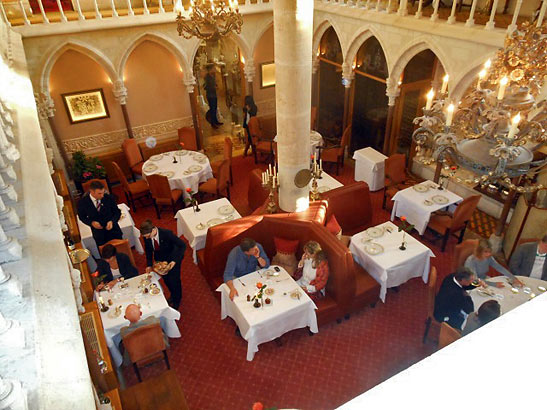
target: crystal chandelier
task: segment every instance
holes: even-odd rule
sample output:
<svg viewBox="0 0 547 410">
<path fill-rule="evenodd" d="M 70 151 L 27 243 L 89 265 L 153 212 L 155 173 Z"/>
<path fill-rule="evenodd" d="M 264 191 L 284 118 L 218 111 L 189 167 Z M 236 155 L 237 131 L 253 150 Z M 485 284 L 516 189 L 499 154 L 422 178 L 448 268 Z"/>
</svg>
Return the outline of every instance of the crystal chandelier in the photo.
<svg viewBox="0 0 547 410">
<path fill-rule="evenodd" d="M 179 35 L 187 39 L 194 37 L 205 40 L 217 39 L 228 34 L 233 31 L 239 34 L 243 23 L 239 8 L 238 0 L 197 0 L 191 0 L 189 9 L 185 11 L 181 0 L 177 0 L 175 6 L 177 29 Z"/>
<path fill-rule="evenodd" d="M 497 184 L 522 193 L 545 188 L 535 180 L 539 172 L 546 169 L 547 159 L 537 151 L 547 143 L 547 84 L 545 80 L 547 71 L 547 24 L 537 27 L 525 22 L 519 29 L 512 32 L 505 40 L 504 48 L 498 51 L 494 61 L 488 60 L 479 74 L 477 82 L 466 92 L 460 102 L 451 101 L 447 91 L 448 75 L 444 77 L 441 90 L 437 93 L 432 89 L 428 94 L 423 116 L 413 119 L 419 126 L 412 135 L 416 145 L 416 159 L 425 164 L 437 163 L 436 177 L 442 172 L 443 163 L 451 161 L 475 175 L 465 183 L 483 185 Z"/>
</svg>

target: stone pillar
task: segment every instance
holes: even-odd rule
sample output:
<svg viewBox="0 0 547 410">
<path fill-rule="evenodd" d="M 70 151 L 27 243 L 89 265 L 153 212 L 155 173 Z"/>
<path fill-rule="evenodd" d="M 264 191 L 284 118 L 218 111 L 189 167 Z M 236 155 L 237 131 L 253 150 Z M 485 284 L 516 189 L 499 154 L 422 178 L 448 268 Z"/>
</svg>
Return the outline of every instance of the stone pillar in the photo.
<svg viewBox="0 0 547 410">
<path fill-rule="evenodd" d="M 247 83 L 247 90 L 246 94 L 252 96 L 254 95 L 253 88 L 253 83 L 256 70 L 255 71 L 254 60 L 252 59 L 248 59 L 245 63 L 244 71 L 244 75 Z"/>
<path fill-rule="evenodd" d="M 200 150 L 202 149 L 202 133 L 199 121 L 199 112 L 197 102 L 197 98 L 194 87 L 196 83 L 194 76 L 191 75 L 184 79 L 184 83 L 186 87 L 189 97 L 192 115 L 192 119 L 195 132 L 196 136 L 197 149 Z"/>
<path fill-rule="evenodd" d="M 312 58 L 313 12 L 313 0 L 277 0 L 273 3 L 274 25 L 274 47 L 276 70 L 276 115 L 279 163 L 279 207 L 285 211 L 303 211 L 309 207 L 308 188 L 297 188 L 294 183 L 295 176 L 298 171 L 309 168 L 310 146 L 310 126 Z"/>
<path fill-rule="evenodd" d="M 387 156 L 391 155 L 392 147 L 392 143 L 391 136 L 393 124 L 395 108 L 397 98 L 400 94 L 400 90 L 398 86 L 393 85 L 393 82 L 391 78 L 388 78 L 386 82 L 386 94 L 388 97 L 388 113 L 386 123 L 386 127 L 384 140 L 383 153 Z"/>
<path fill-rule="evenodd" d="M 351 122 L 349 117 L 351 113 L 349 111 L 351 86 L 355 76 L 352 66 L 348 64 L 344 64 L 343 68 L 343 72 L 342 83 L 345 87 L 344 92 L 344 102 L 343 119 L 342 134 L 347 127 Z"/>
<path fill-rule="evenodd" d="M 312 101 L 311 105 L 317 107 L 318 110 L 319 90 L 319 83 L 318 78 L 319 64 L 319 60 L 316 56 L 312 60 Z"/>
<path fill-rule="evenodd" d="M 113 94 L 116 100 L 120 105 L 121 107 L 124 120 L 128 134 L 129 138 L 134 138 L 134 136 L 129 116 L 126 105 L 127 94 L 127 90 L 121 80 L 117 80 L 114 84 Z"/>
</svg>

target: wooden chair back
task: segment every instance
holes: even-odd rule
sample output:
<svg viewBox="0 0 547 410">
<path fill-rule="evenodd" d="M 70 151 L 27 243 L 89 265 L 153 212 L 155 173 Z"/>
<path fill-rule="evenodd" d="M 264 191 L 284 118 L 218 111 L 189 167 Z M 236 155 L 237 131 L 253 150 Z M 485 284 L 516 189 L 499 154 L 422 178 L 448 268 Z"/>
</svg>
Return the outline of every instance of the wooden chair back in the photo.
<svg viewBox="0 0 547 410">
<path fill-rule="evenodd" d="M 178 129 L 179 143 L 184 143 L 184 149 L 188 150 L 197 151 L 198 147 L 197 148 L 197 143 L 196 134 L 194 129 L 190 127 L 183 127 Z"/>
<path fill-rule="evenodd" d="M 126 158 L 128 165 L 130 168 L 144 161 L 142 154 L 135 139 L 129 138 L 123 141 L 122 145 L 122 149 Z"/>
<path fill-rule="evenodd" d="M 151 193 L 152 197 L 157 201 L 155 202 L 159 204 L 172 205 L 172 197 L 170 185 L 167 177 L 162 175 L 156 174 L 151 175 L 147 176 L 147 180 Z"/>
<path fill-rule="evenodd" d="M 230 166 L 232 165 L 233 149 L 233 143 L 230 137 L 226 137 L 224 141 L 224 159 L 228 161 Z"/>
<path fill-rule="evenodd" d="M 253 144 L 256 144 L 261 137 L 262 139 L 262 132 L 258 118 L 256 116 L 252 117 L 251 117 L 248 123 L 248 128 Z"/>
<path fill-rule="evenodd" d="M 100 246 L 99 247 L 99 251 L 102 255 L 102 251 L 104 247 L 108 244 L 113 245 L 116 249 L 118 253 L 123 253 L 127 255 L 130 259 L 131 262 L 133 266 L 136 266 L 132 250 L 128 239 L 113 239 Z"/>
<path fill-rule="evenodd" d="M 465 223 L 471 219 L 472 215 L 476 208 L 481 198 L 481 195 L 475 195 L 467 198 L 462 201 L 457 207 L 452 218 L 451 230 L 454 231 L 463 227 Z"/>
<path fill-rule="evenodd" d="M 152 324 L 139 327 L 129 334 L 122 337 L 124 348 L 128 353 L 132 363 L 137 363 L 149 360 L 167 349 L 166 347 L 161 327 L 159 324 Z"/>
<path fill-rule="evenodd" d="M 468 239 L 463 241 L 459 244 L 455 246 L 453 262 L 452 271 L 455 272 L 458 268 L 463 266 L 466 260 L 470 255 L 474 253 L 478 245 L 479 240 L 475 239 Z"/>
<path fill-rule="evenodd" d="M 444 322 L 440 325 L 439 342 L 438 346 L 440 350 L 441 349 L 452 343 L 457 340 L 461 337 L 461 333 L 456 329 L 452 328 L 448 323 Z"/>
<path fill-rule="evenodd" d="M 397 184 L 401 183 L 405 181 L 407 177 L 406 170 L 406 158 L 404 154 L 394 154 L 385 159 L 384 171 L 385 169 L 386 186 L 393 184 Z"/>
<path fill-rule="evenodd" d="M 83 193 L 85 193 L 89 191 L 89 188 L 92 182 L 94 181 L 98 181 L 102 183 L 106 191 L 108 191 L 108 187 L 106 179 L 92 179 L 88 181 L 82 183 L 82 187 Z"/>
<path fill-rule="evenodd" d="M 429 278 L 428 283 L 428 289 L 427 302 L 428 316 L 433 318 L 433 316 L 435 305 L 436 288 L 437 278 L 437 270 L 433 265 L 430 270 Z"/>
<path fill-rule="evenodd" d="M 112 163 L 111 163 L 114 169 L 120 183 L 125 193 L 129 194 L 130 192 L 129 188 L 129 184 L 123 172 L 120 167 L 117 163 L 113 161 Z"/>
<path fill-rule="evenodd" d="M 343 151 L 349 144 L 349 140 L 351 133 L 351 126 L 348 126 L 344 131 L 342 136 L 340 145 Z"/>
<path fill-rule="evenodd" d="M 317 107 L 316 106 L 312 106 L 311 108 L 310 125 L 311 130 L 315 130 L 316 128 L 317 111 Z"/>
<path fill-rule="evenodd" d="M 217 191 L 220 193 L 227 192 L 227 189 L 229 182 L 230 175 L 229 170 L 229 162 L 228 160 L 224 160 L 221 164 L 219 168 L 219 175 L 217 181 Z"/>
</svg>

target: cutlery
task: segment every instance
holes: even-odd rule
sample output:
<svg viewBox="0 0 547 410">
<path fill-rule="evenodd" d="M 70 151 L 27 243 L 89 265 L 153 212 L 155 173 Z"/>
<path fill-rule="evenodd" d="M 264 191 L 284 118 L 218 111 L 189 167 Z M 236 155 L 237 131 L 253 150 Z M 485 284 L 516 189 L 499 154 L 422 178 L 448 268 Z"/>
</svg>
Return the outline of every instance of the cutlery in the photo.
<svg viewBox="0 0 547 410">
<path fill-rule="evenodd" d="M 242 286 L 246 287 L 246 286 L 239 278 L 238 280 Z"/>
</svg>

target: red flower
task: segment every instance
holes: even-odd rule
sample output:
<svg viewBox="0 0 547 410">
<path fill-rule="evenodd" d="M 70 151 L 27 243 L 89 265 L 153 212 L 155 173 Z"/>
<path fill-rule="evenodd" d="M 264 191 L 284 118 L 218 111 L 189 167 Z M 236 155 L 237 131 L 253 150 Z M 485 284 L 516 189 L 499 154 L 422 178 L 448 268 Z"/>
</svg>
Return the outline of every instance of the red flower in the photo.
<svg viewBox="0 0 547 410">
<path fill-rule="evenodd" d="M 260 289 L 262 288 L 263 284 L 260 282 L 259 281 L 256 285 L 257 288 Z"/>
<path fill-rule="evenodd" d="M 404 216 L 402 216 L 400 217 L 401 221 L 405 222 L 406 221 L 406 217 Z"/>
<path fill-rule="evenodd" d="M 314 154 L 310 155 L 311 160 L 315 159 L 314 158 L 314 155 L 312 155 Z"/>
<path fill-rule="evenodd" d="M 263 410 L 264 408 L 263 404 L 260 402 L 255 402 L 252 407 L 252 410 Z"/>
<path fill-rule="evenodd" d="M 185 146 L 184 142 L 179 142 L 180 146 L 183 147 Z"/>
<path fill-rule="evenodd" d="M 451 169 L 452 170 L 454 171 L 457 170 L 457 166 L 452 166 Z"/>
<path fill-rule="evenodd" d="M 94 277 L 98 277 L 99 273 L 100 272 L 96 271 L 90 274 L 92 275 L 90 276 Z"/>
<path fill-rule="evenodd" d="M 192 189 L 191 188 L 187 188 L 186 191 L 186 192 L 191 193 L 192 191 Z"/>
<path fill-rule="evenodd" d="M 98 169 L 102 169 L 102 166 L 100 165 L 96 165 L 97 170 Z"/>
</svg>

